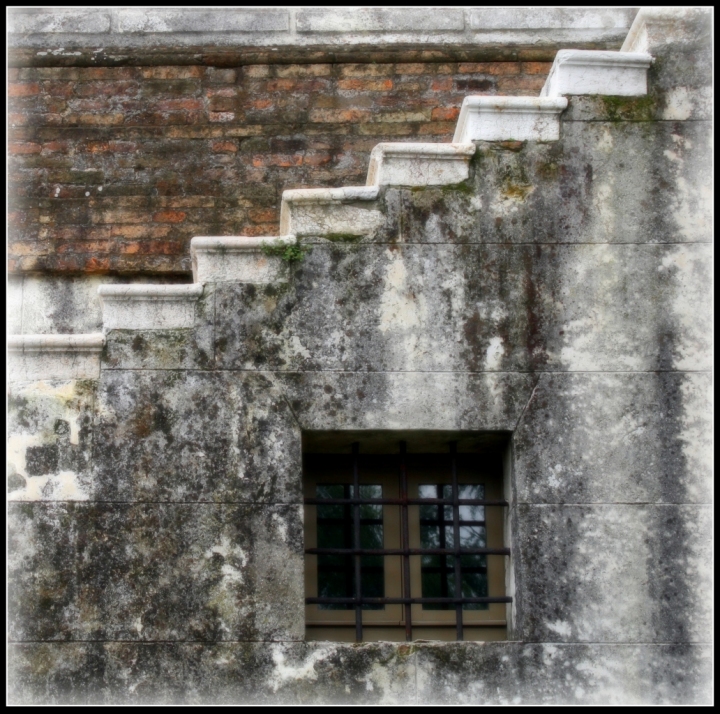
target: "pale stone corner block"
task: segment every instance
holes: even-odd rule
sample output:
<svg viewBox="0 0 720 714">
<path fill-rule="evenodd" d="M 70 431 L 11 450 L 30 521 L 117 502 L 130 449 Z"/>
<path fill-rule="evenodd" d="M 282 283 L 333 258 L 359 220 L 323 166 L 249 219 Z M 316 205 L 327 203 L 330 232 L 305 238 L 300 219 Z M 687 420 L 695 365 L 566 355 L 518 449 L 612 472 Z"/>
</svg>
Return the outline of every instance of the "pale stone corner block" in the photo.
<svg viewBox="0 0 720 714">
<path fill-rule="evenodd" d="M 654 46 L 671 43 L 693 43 L 697 40 L 696 31 L 692 25 L 697 22 L 705 23 L 708 27 L 712 25 L 712 11 L 710 7 L 640 7 L 620 51 L 624 53 L 646 53 Z"/>
<path fill-rule="evenodd" d="M 560 136 L 560 114 L 567 106 L 568 100 L 564 98 L 468 96 L 463 101 L 453 142 L 490 141 L 557 141 Z"/>
<path fill-rule="evenodd" d="M 248 237 L 244 236 L 208 237 L 194 237 L 191 242 L 191 249 L 193 276 L 194 282 L 200 284 L 217 282 L 262 283 L 278 282 L 287 280 L 287 266 L 280 256 L 267 255 L 268 249 L 280 248 L 297 244 L 295 235 L 282 235 L 271 237 Z"/>
<path fill-rule="evenodd" d="M 203 286 L 198 284 L 184 285 L 157 285 L 136 284 L 132 285 L 103 285 L 98 288 L 103 307 L 103 327 L 105 331 L 116 329 L 141 330 L 190 328 L 194 326 L 196 304 L 203 291 Z"/>
<path fill-rule="evenodd" d="M 8 343 L 9 382 L 16 382 L 47 380 L 98 379 L 100 374 L 100 356 L 104 343 L 104 335 L 100 333 L 85 334 L 23 335 L 9 335 Z"/>
<path fill-rule="evenodd" d="M 381 143 L 374 147 L 371 154 L 366 184 L 370 186 L 392 185 L 403 186 L 433 186 L 459 183 L 469 178 L 469 163 L 476 150 L 472 143 L 454 141 L 453 143 Z"/>
<path fill-rule="evenodd" d="M 373 232 L 382 221 L 382 214 L 375 209 L 347 205 L 356 202 L 371 202 L 376 200 L 379 192 L 377 186 L 306 189 L 284 190 L 282 197 L 280 220 L 280 235 L 312 235 L 343 234 L 362 235 Z"/>
<path fill-rule="evenodd" d="M 563 95 L 590 95 L 594 94 L 620 96 L 641 96 L 647 94 L 647 71 L 654 59 L 646 52 L 623 52 L 584 50 L 561 50 L 557 54 L 545 84 L 540 94 L 541 97 L 557 97 Z"/>
</svg>

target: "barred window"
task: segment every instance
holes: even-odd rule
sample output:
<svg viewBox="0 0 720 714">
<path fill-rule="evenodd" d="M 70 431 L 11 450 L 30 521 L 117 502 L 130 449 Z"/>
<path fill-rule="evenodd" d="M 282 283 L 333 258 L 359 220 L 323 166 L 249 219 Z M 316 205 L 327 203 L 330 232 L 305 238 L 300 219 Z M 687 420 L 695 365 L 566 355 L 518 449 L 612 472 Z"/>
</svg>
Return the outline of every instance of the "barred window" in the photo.
<svg viewBox="0 0 720 714">
<path fill-rule="evenodd" d="M 306 638 L 310 640 L 361 641 L 446 640 L 506 640 L 508 596 L 505 591 L 505 562 L 509 552 L 503 541 L 506 502 L 504 497 L 502 454 L 508 435 L 429 435 L 357 434 L 309 434 L 304 438 L 305 539 L 306 551 Z"/>
</svg>

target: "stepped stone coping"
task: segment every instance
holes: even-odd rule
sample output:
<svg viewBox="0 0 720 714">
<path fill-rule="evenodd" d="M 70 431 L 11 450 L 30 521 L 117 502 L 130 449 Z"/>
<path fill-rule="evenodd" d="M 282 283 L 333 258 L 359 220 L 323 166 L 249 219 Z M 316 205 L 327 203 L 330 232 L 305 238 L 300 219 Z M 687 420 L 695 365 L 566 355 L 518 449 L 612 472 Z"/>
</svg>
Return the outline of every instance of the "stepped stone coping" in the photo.
<svg viewBox="0 0 720 714">
<path fill-rule="evenodd" d="M 265 251 L 269 248 L 278 248 L 297 244 L 297 237 L 289 235 L 257 237 L 253 236 L 194 237 L 191 241 L 192 268 L 195 283 L 201 284 L 214 282 L 265 283 L 283 280 L 286 276 L 287 270 L 280 256 L 268 256 Z"/>
<path fill-rule="evenodd" d="M 98 290 L 103 306 L 103 330 L 120 329 L 142 330 L 190 328 L 194 325 L 196 303 L 203 291 L 202 284 L 178 285 L 158 285 L 137 284 L 133 285 L 101 285 Z"/>
<path fill-rule="evenodd" d="M 595 94 L 621 96 L 639 96 L 647 94 L 647 71 L 653 61 L 651 54 L 640 52 L 624 52 L 581 50 L 561 50 L 557 54 L 545 84 L 540 94 L 541 97 L 555 97 L 567 94 Z"/>
<path fill-rule="evenodd" d="M 568 101 L 565 97 L 520 97 L 468 96 L 463 101 L 454 138 L 454 142 L 481 141 L 555 141 L 559 139 L 560 126 L 559 115 L 567 107 Z"/>
<path fill-rule="evenodd" d="M 471 143 L 393 143 L 379 143 L 372 149 L 366 185 L 371 186 L 389 185 L 410 186 L 425 186 L 454 184 L 466 180 L 469 175 L 469 162 L 475 151 L 475 146 Z"/>
<path fill-rule="evenodd" d="M 103 333 L 89 334 L 42 334 L 12 335 L 8 336 L 8 374 L 10 382 L 51 380 L 97 379 L 100 374 L 100 356 L 105 340 Z"/>
<path fill-rule="evenodd" d="M 379 192 L 377 186 L 358 186 L 356 187 L 326 188 L 298 189 L 287 190 L 283 192 L 282 197 L 283 203 L 287 202 L 292 203 L 329 203 L 339 201 L 364 200 L 375 200 Z"/>
</svg>

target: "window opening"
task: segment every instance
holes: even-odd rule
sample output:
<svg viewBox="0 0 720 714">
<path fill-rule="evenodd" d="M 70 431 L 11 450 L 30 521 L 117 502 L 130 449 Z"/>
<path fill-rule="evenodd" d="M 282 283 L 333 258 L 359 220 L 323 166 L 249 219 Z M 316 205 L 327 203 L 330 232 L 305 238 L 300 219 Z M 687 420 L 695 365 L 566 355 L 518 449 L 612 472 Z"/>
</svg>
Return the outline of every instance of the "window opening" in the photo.
<svg viewBox="0 0 720 714">
<path fill-rule="evenodd" d="M 465 628 L 505 624 L 504 620 L 487 618 L 498 613 L 497 607 L 513 600 L 504 594 L 504 557 L 511 553 L 502 543 L 502 509 L 508 505 L 504 498 L 488 497 L 486 490 L 487 477 L 469 476 L 466 469 L 461 483 L 458 476 L 457 442 L 450 442 L 447 453 L 439 457 L 444 463 L 430 475 L 420 461 L 416 473 L 408 473 L 407 443 L 400 441 L 393 476 L 392 458 L 381 459 L 381 468 L 367 468 L 361 477 L 371 483 L 361 483 L 360 443 L 352 443 L 350 465 L 346 459 L 333 463 L 312 481 L 310 495 L 306 489 L 306 555 L 316 557 L 307 582 L 310 593 L 305 602 L 309 609 L 308 627 L 346 627 L 354 625 L 355 641 L 363 641 L 365 628 L 403 628 L 406 641 L 412 640 L 415 631 L 429 627 L 454 628 L 456 640 L 465 640 Z M 492 567 L 492 558 L 500 559 L 500 567 Z M 354 611 L 354 623 L 347 618 Z"/>
</svg>

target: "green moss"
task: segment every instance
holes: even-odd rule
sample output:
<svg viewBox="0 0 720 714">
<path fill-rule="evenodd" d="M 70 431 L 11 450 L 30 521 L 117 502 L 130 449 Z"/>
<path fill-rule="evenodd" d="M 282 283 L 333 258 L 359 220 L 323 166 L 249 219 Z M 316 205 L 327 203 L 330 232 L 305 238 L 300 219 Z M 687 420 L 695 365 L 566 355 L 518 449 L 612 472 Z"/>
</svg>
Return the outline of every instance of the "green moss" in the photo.
<svg viewBox="0 0 720 714">
<path fill-rule="evenodd" d="M 653 96 L 648 95 L 639 97 L 611 96 L 601 96 L 600 98 L 603 103 L 608 120 L 616 122 L 623 121 L 651 121 L 656 107 L 656 102 Z"/>
<path fill-rule="evenodd" d="M 474 187 L 470 185 L 468 181 L 465 181 L 460 183 L 441 186 L 443 193 L 459 193 L 467 195 L 471 195 L 475 193 Z"/>
<path fill-rule="evenodd" d="M 289 263 L 299 262 L 303 260 L 306 254 L 310 249 L 297 244 L 290 245 L 281 245 L 277 246 L 267 245 L 262 245 L 262 251 L 265 255 L 273 257 L 279 257 L 283 260 Z"/>
</svg>

